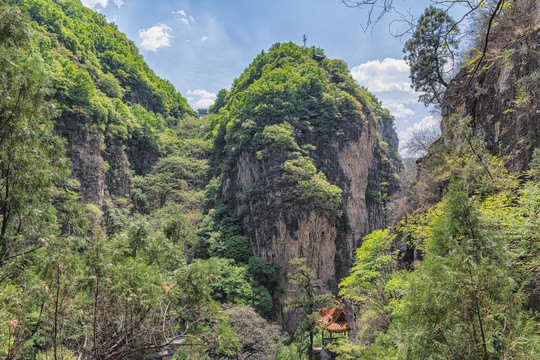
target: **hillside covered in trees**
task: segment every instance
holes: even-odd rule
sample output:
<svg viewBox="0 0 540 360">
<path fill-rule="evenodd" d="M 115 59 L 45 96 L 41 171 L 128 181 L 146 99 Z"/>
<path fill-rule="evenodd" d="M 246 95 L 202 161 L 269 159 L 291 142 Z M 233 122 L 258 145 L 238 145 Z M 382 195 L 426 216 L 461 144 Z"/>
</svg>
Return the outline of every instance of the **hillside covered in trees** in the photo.
<svg viewBox="0 0 540 360">
<path fill-rule="evenodd" d="M 393 118 L 370 93 L 355 84 L 343 61 L 326 59 L 322 50 L 314 48 L 306 49 L 291 43 L 274 45 L 268 53 L 262 52 L 235 82 L 229 92 L 222 92 L 212 108 L 210 126 L 213 136 L 211 161 L 214 174 L 211 197 L 215 208 L 211 212 L 214 232 L 220 232 L 225 247 L 234 246 L 235 252 L 228 255 L 240 262 L 247 260 L 244 254 L 254 254 L 279 265 L 284 272 L 283 281 L 289 272 L 289 261 L 296 258 L 306 258 L 308 265 L 314 269 L 322 291 L 336 291 L 339 275 L 347 272 L 352 254 L 364 235 L 385 224 L 383 209 L 385 203 L 398 187 L 401 159 L 397 153 L 398 141 L 393 128 Z M 287 316 L 279 312 L 278 317 L 288 324 Z"/>
<path fill-rule="evenodd" d="M 278 43 L 257 55 L 227 90 L 220 91 L 207 116 L 200 118 L 171 83 L 158 77 L 144 61 L 136 46 L 112 23 L 75 0 L 7 0 L 0 4 L 0 359 L 144 359 L 171 351 L 176 359 L 309 359 L 314 346 L 322 343 L 317 309 L 333 303 L 346 308 L 349 336 L 325 348 L 341 359 L 532 359 L 540 357 L 539 315 L 540 309 L 540 156 L 538 56 L 540 7 L 538 1 L 501 1 L 473 3 L 477 31 L 472 50 L 464 52 L 460 71 L 447 71 L 460 44 L 456 24 L 443 9 L 428 7 L 404 46 L 414 88 L 424 91 L 421 101 L 442 111 L 442 137 L 424 145 L 428 153 L 416 162 L 415 174 L 403 168 L 393 117 L 374 95 L 353 80 L 344 61 L 327 58 L 323 49 Z M 364 1 L 345 1 L 359 7 Z"/>
</svg>

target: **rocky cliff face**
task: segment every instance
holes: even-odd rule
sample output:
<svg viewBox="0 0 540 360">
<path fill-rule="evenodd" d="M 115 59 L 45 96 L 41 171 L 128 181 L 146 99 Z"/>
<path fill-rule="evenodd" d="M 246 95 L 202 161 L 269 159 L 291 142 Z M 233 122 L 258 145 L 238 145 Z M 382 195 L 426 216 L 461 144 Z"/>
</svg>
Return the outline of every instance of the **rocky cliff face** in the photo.
<svg viewBox="0 0 540 360">
<path fill-rule="evenodd" d="M 269 69 L 268 82 L 262 85 L 262 79 L 255 79 L 252 86 L 264 86 L 256 95 L 267 100 L 254 105 L 256 110 L 265 109 L 265 113 L 249 112 L 250 86 L 243 85 L 241 95 L 233 89 L 225 99 L 241 98 L 243 103 L 233 100 L 221 112 L 222 124 L 216 129 L 215 148 L 224 152 L 220 156 L 227 159 L 222 171 L 222 189 L 224 202 L 233 207 L 242 219 L 244 233 L 249 239 L 253 255 L 260 256 L 281 266 L 284 280 L 289 272 L 289 260 L 303 256 L 318 275 L 316 283 L 320 290 L 336 292 L 339 278 L 347 274 L 356 248 L 360 246 L 363 237 L 375 229 L 385 227 L 384 199 L 397 189 L 402 161 L 396 151 L 398 146 L 392 117 L 380 107 L 377 101 L 357 86 L 341 64 L 338 72 L 333 61 L 315 62 L 306 56 L 310 52 L 288 44 L 274 50 L 285 58 L 292 51 L 301 53 L 315 75 L 321 68 L 324 72 L 320 82 L 321 92 L 301 100 L 302 88 L 286 95 L 289 103 L 279 102 L 281 94 L 275 90 L 268 98 L 264 93 L 269 88 L 278 88 L 284 80 L 273 74 L 281 72 L 280 68 Z M 321 194 L 329 188 L 341 190 L 341 202 L 334 208 Z M 253 61 L 257 65 L 279 56 L 271 52 Z M 264 140 L 271 128 L 276 134 L 276 123 L 282 130 L 281 138 L 273 134 L 270 141 Z M 290 166 L 302 162 L 313 163 L 313 170 Z M 300 76 L 298 82 L 316 82 L 309 75 Z M 307 172 L 312 175 L 291 181 L 294 174 Z M 267 115 L 268 107 L 282 116 L 278 118 Z M 251 76 L 255 73 L 253 64 L 243 75 Z M 281 318 L 286 328 L 293 318 Z M 295 66 L 301 67 L 303 62 L 297 59 Z M 330 105 L 322 111 L 318 111 L 325 103 Z M 248 144 L 241 142 L 248 137 L 252 139 Z M 235 84 L 246 81 L 242 76 Z M 327 185 L 316 187 L 327 181 Z"/>
<path fill-rule="evenodd" d="M 322 154 L 320 160 L 321 166 L 326 167 L 329 181 L 342 190 L 342 204 L 340 208 L 343 214 L 339 216 L 298 201 L 298 197 L 294 188 L 279 182 L 279 177 L 282 173 L 282 165 L 288 157 L 284 152 L 274 152 L 267 161 L 259 161 L 254 155 L 244 151 L 238 157 L 232 171 L 227 173 L 223 180 L 223 192 L 226 197 L 233 197 L 237 202 L 237 208 L 245 215 L 243 221 L 254 255 L 261 256 L 281 266 L 286 275 L 289 271 L 289 261 L 294 258 L 305 257 L 309 266 L 316 270 L 321 288 L 337 291 L 337 274 L 346 268 L 354 250 L 361 244 L 361 238 L 376 228 L 385 227 L 381 200 L 368 193 L 370 178 L 380 178 L 381 163 L 377 155 L 378 143 L 376 127 L 372 124 L 362 125 L 357 121 L 357 133 L 354 139 L 341 143 L 339 138 L 332 141 Z M 249 196 L 249 189 L 254 183 L 266 190 L 258 196 Z"/>
<path fill-rule="evenodd" d="M 129 160 L 121 140 L 108 137 L 94 125 L 90 125 L 85 117 L 65 110 L 62 115 L 56 122 L 55 130 L 58 135 L 66 139 L 66 155 L 71 161 L 72 176 L 79 180 L 80 184 L 79 192 L 83 201 L 95 204 L 101 208 L 107 196 L 112 196 L 122 198 L 129 198 L 133 187 Z"/>
<path fill-rule="evenodd" d="M 473 66 L 463 68 L 450 83 L 442 108 L 442 127 L 443 140 L 448 143 L 454 140 L 449 119 L 455 114 L 460 118 L 471 116 L 471 126 L 475 136 L 481 137 L 486 144 L 489 151 L 494 155 L 502 155 L 505 159 L 505 165 L 511 171 L 518 174 L 528 171 L 534 149 L 540 148 L 540 56 L 540 0 L 523 0 L 512 4 L 512 8 L 499 19 L 488 44 L 488 50 L 476 76 L 471 75 Z M 523 285 L 529 297 L 527 307 L 536 310 L 540 308 L 540 281 L 530 281 Z"/>
<path fill-rule="evenodd" d="M 476 77 L 470 74 L 470 67 L 464 68 L 452 81 L 442 109 L 442 134 L 450 141 L 449 118 L 455 113 L 461 118 L 470 115 L 472 119 L 471 124 L 475 134 L 483 139 L 492 153 L 508 156 L 507 165 L 511 170 L 519 172 L 526 170 L 534 149 L 540 146 L 540 85 L 540 32 L 537 28 L 540 17 L 540 3 L 532 1 L 523 11 L 531 18 L 524 19 L 522 24 L 523 30 L 512 29 L 510 38 L 498 39 L 504 35 L 508 36 L 508 32 L 492 39 L 494 43 L 504 41 L 500 49 L 488 53 L 482 70 Z"/>
<path fill-rule="evenodd" d="M 342 190 L 341 214 L 335 214 L 299 201 L 294 189 L 278 180 L 283 171 L 282 164 L 288 158 L 284 152 L 274 152 L 269 160 L 261 161 L 253 154 L 245 151 L 239 154 L 231 171 L 225 174 L 223 181 L 223 196 L 235 199 L 237 209 L 243 217 L 245 233 L 249 239 L 253 255 L 260 256 L 281 266 L 284 282 L 290 270 L 289 261 L 295 258 L 306 258 L 308 266 L 315 270 L 317 275 L 316 285 L 320 291 L 337 293 L 338 280 L 347 274 L 356 250 L 361 244 L 362 238 L 373 230 L 385 227 L 385 217 L 380 192 L 382 182 L 392 182 L 390 192 L 397 187 L 395 168 L 384 156 L 384 152 L 381 148 L 375 119 L 367 123 L 353 119 L 348 119 L 355 124 L 355 131 L 348 136 L 349 140 L 344 141 L 338 137 L 332 140 L 328 146 L 319 156 L 320 166 L 326 168 L 327 179 Z M 294 329 L 298 325 L 299 317 L 281 312 L 276 315 L 285 329 Z M 257 196 L 253 196 L 253 184 L 266 189 Z"/>
<path fill-rule="evenodd" d="M 48 100 L 53 100 L 60 111 L 55 121 L 55 132 L 66 140 L 66 152 L 72 163 L 72 174 L 80 183 L 79 192 L 84 202 L 92 203 L 102 208 L 107 198 L 129 198 L 132 191 L 132 170 L 136 175 L 146 174 L 160 157 L 171 154 L 178 149 L 178 140 L 170 125 L 176 123 L 187 116 L 194 115 L 184 99 L 169 82 L 157 77 L 144 61 L 136 46 L 112 24 L 108 24 L 105 18 L 84 6 L 78 1 L 30 1 L 10 0 L 6 3 L 15 7 L 32 21 L 32 39 L 35 56 L 41 55 L 45 64 L 43 77 L 48 79 Z"/>
<path fill-rule="evenodd" d="M 72 176 L 79 180 L 81 185 L 79 191 L 83 201 L 95 204 L 102 207 L 105 196 L 105 163 L 101 153 L 103 146 L 103 140 L 99 135 L 98 131 L 94 128 L 86 131 L 82 130 L 81 125 L 87 120 L 83 118 L 79 118 L 73 113 L 64 112 L 61 117 L 57 120 L 55 129 L 58 135 L 66 139 L 66 155 L 71 160 L 72 166 Z"/>
</svg>

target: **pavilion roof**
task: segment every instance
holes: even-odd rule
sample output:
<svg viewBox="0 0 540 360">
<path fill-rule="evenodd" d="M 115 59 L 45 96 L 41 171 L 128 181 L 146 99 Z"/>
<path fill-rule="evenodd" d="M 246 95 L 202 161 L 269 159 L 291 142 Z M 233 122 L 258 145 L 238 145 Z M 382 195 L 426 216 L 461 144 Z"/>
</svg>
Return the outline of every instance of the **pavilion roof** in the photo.
<svg viewBox="0 0 540 360">
<path fill-rule="evenodd" d="M 341 332 L 348 331 L 349 329 L 345 316 L 346 312 L 344 307 L 326 307 L 321 309 L 318 309 L 320 316 L 318 320 L 320 327 L 327 331 L 334 332 Z M 342 300 L 336 300 L 334 296 L 335 305 L 342 305 Z"/>
</svg>

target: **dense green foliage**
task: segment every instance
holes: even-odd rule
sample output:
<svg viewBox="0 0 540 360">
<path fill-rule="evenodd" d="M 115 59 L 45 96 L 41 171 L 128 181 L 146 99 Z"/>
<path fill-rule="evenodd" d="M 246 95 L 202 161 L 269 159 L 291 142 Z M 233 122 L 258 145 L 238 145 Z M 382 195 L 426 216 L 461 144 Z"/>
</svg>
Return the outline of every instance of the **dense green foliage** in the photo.
<svg viewBox="0 0 540 360">
<path fill-rule="evenodd" d="M 55 2 L 42 0 L 16 0 L 8 2 L 30 16 L 38 33 L 43 37 L 38 40 L 41 51 L 54 50 L 48 53 L 52 66 L 60 53 L 63 60 L 70 60 L 71 65 L 66 61 L 60 64 L 67 76 L 58 78 L 64 89 L 75 83 L 80 90 L 74 93 L 68 90 L 65 96 L 73 101 L 81 103 L 90 100 L 94 87 L 90 82 L 94 82 L 108 95 L 113 98 L 122 97 L 128 102 L 140 104 L 149 111 L 161 114 L 165 117 L 181 118 L 186 114 L 192 113 L 184 99 L 169 82 L 157 77 L 143 60 L 134 44 L 118 31 L 115 25 L 107 23 L 105 17 L 81 5 L 80 1 L 64 0 Z"/>
<path fill-rule="evenodd" d="M 442 216 L 435 222 L 424 262 L 419 270 L 411 275 L 403 298 L 398 309 L 394 312 L 396 319 L 395 323 L 403 332 L 403 346 L 399 351 L 403 357 L 424 358 L 431 353 L 443 358 L 458 356 L 478 359 L 501 358 L 533 358 L 538 356 L 540 341 L 532 323 L 523 312 L 521 294 L 515 292 L 515 282 L 511 279 L 503 247 L 503 238 L 482 228 L 480 217 L 466 193 L 459 189 L 459 185 L 454 183 L 450 186 Z"/>
<path fill-rule="evenodd" d="M 193 113 L 170 84 L 156 77 L 143 61 L 134 45 L 103 18 L 84 7 L 77 1 L 9 1 L 14 7 L 2 5 L 0 9 L 0 156 L 1 177 L 0 292 L 0 357 L 7 359 L 44 359 L 57 358 L 128 359 L 155 352 L 176 338 L 185 336 L 186 353 L 198 359 L 214 355 L 228 355 L 239 345 L 227 317 L 216 300 L 219 284 L 231 284 L 234 279 L 220 259 L 194 259 L 196 237 L 193 225 L 202 219 L 209 142 L 202 139 L 206 132 L 206 121 L 184 117 Z M 79 139 L 96 139 L 88 147 L 98 172 L 103 171 L 110 179 L 111 187 L 102 204 L 90 203 L 79 194 L 90 181 L 81 173 L 74 173 L 80 178 L 71 177 L 65 147 L 72 153 Z M 99 161 L 127 155 L 135 174 L 135 189 L 124 186 L 123 197 L 113 195 L 117 179 L 130 170 Z M 249 304 L 263 311 L 271 305 L 267 291 L 251 284 L 251 278 L 240 277 L 259 302 Z M 231 291 L 236 294 L 245 288 L 239 286 Z"/>
<path fill-rule="evenodd" d="M 427 210 L 419 210 L 404 217 L 396 229 L 399 234 L 418 255 L 415 259 L 425 256 L 422 262 L 417 262 L 413 271 L 398 271 L 395 265 L 402 261 L 398 253 L 391 254 L 394 244 L 388 232 L 377 231 L 367 237 L 357 253 L 356 262 L 349 277 L 341 281 L 342 293 L 357 303 L 362 308 L 359 323 L 359 345 L 347 344 L 341 347 L 344 358 L 409 358 L 413 359 L 458 357 L 476 359 L 501 358 L 536 358 L 540 352 L 540 342 L 533 318 L 535 307 L 528 299 L 527 287 L 535 284 L 538 278 L 539 208 L 539 184 L 536 177 L 540 152 L 536 151 L 529 172 L 521 183 L 503 167 L 504 159 L 488 154 L 482 141 L 472 135 L 466 118 L 453 123 L 456 141 L 446 144 L 436 144 L 430 148 L 430 154 L 425 158 L 415 186 L 417 191 L 425 192 L 414 200 L 423 205 L 435 204 Z M 444 199 L 436 204 L 437 192 L 451 183 Z M 451 182 L 451 177 L 461 179 L 461 183 Z"/>
<path fill-rule="evenodd" d="M 377 126 L 391 126 L 393 119 L 371 94 L 357 85 L 349 74 L 346 64 L 341 61 L 323 58 L 321 49 L 313 48 L 305 49 L 291 43 L 279 44 L 273 46 L 268 53 L 262 52 L 233 84 L 229 92 L 221 91 L 212 110 L 216 114 L 211 123 L 214 143 L 212 157 L 216 174 L 227 173 L 240 154 L 244 152 L 252 154 L 265 166 L 280 166 L 281 177 L 276 180 L 280 186 L 292 190 L 291 198 L 334 215 L 339 208 L 341 195 L 340 189 L 331 184 L 317 160 L 325 154 L 329 144 L 337 139 L 344 141 L 357 137 L 364 122 L 375 121 Z M 270 184 L 254 183 L 250 198 L 255 198 L 257 194 L 268 192 Z M 381 146 L 381 151 L 395 151 Z M 398 156 L 394 153 L 387 158 Z"/>
<path fill-rule="evenodd" d="M 93 129 L 105 135 L 105 146 L 120 142 L 126 149 L 132 166 L 137 174 L 145 174 L 158 157 L 171 154 L 179 150 L 179 139 L 170 126 L 188 115 L 196 115 L 170 83 L 156 76 L 143 60 L 135 45 L 119 32 L 114 24 L 108 24 L 104 17 L 83 6 L 79 1 L 11 0 L 6 3 L 18 7 L 31 23 L 27 30 L 32 32 L 32 45 L 42 58 L 42 77 L 51 80 L 50 96 L 62 112 L 63 123 L 57 123 L 61 129 L 67 125 L 64 121 L 78 121 L 79 130 L 83 133 Z"/>
<path fill-rule="evenodd" d="M 285 204 L 319 212 L 336 221 L 341 219 L 341 189 L 333 183 L 331 163 L 323 160 L 333 148 L 357 137 L 368 124 L 378 136 L 376 155 L 381 159 L 381 183 L 369 182 L 366 194 L 374 202 L 388 202 L 387 191 L 398 182 L 399 154 L 381 139 L 394 120 L 371 93 L 355 84 L 343 61 L 326 59 L 319 49 L 280 43 L 261 53 L 228 90 L 220 91 L 208 117 L 200 120 L 170 83 L 159 78 L 147 67 L 134 44 L 102 17 L 73 0 L 7 0 L 0 7 L 0 358 L 10 359 L 130 359 L 152 354 L 180 337 L 185 340 L 175 359 L 274 356 L 274 344 L 283 340 L 275 327 L 261 317 L 274 318 L 283 288 L 281 267 L 253 255 L 245 223 L 248 212 L 270 216 L 263 197 L 275 188 L 282 191 Z M 341 282 L 341 294 L 359 306 L 359 344 L 345 344 L 340 348 L 343 358 L 388 359 L 461 358 L 474 359 L 535 358 L 540 356 L 540 342 L 525 288 L 538 279 L 540 232 L 540 151 L 536 150 L 530 172 L 520 178 L 504 169 L 505 159 L 491 155 L 470 130 L 471 118 L 451 118 L 452 141 L 435 143 L 422 161 L 411 201 L 420 209 L 404 217 L 395 230 L 377 230 L 365 238 L 349 275 Z M 447 49 L 455 45 L 452 37 L 442 40 L 439 32 L 453 23 L 433 8 L 426 13 L 414 38 L 407 45 L 416 89 L 427 90 L 425 102 L 439 98 Z M 308 354 L 319 332 L 316 309 L 329 297 L 315 292 L 315 274 L 302 259 L 295 259 L 287 308 L 303 315 L 293 344 L 276 352 L 277 359 L 297 359 Z M 253 179 L 231 196 L 231 180 L 237 159 L 250 157 L 269 177 Z M 101 200 L 92 199 L 86 190 L 98 174 L 105 183 Z M 414 263 L 406 263 L 399 251 L 405 244 L 415 252 Z M 84 170 L 75 154 L 82 148 L 92 168 Z"/>
<path fill-rule="evenodd" d="M 350 275 L 342 280 L 340 284 L 340 295 L 363 307 L 359 323 L 360 338 L 363 344 L 368 344 L 373 341 L 379 332 L 386 331 L 391 322 L 389 316 L 392 310 L 393 301 L 398 298 L 397 261 L 396 253 L 392 251 L 396 235 L 390 235 L 390 230 L 377 230 L 364 238 L 361 247 L 357 249 L 354 266 L 350 270 Z"/>
<path fill-rule="evenodd" d="M 318 309 L 326 306 L 331 300 L 331 294 L 327 293 L 319 294 L 317 293 L 314 285 L 314 281 L 316 277 L 315 271 L 307 266 L 305 258 L 298 258 L 290 261 L 291 266 L 295 268 L 289 275 L 290 290 L 296 295 L 285 299 L 286 311 L 296 311 L 301 310 L 302 320 L 295 333 L 295 342 L 300 345 L 300 356 L 308 355 L 311 359 L 311 349 L 313 349 L 315 335 L 321 331 L 317 320 L 319 317 Z"/>
<path fill-rule="evenodd" d="M 54 113 L 54 107 L 43 100 L 49 90 L 42 80 L 44 73 L 43 61 L 35 47 L 31 46 L 29 35 L 17 10 L 10 8 L 2 8 L 0 40 L 0 92 L 0 201 L 1 205 L 0 250 L 1 265 L 21 251 L 21 247 L 35 246 L 43 231 L 47 232 L 48 222 L 55 217 L 51 202 L 55 184 L 66 179 L 68 172 L 68 162 L 63 156 L 62 140 L 52 134 L 51 117 Z M 24 240 L 32 237 L 32 241 Z"/>
<path fill-rule="evenodd" d="M 196 256 L 202 258 L 218 258 L 222 266 L 221 278 L 214 287 L 214 297 L 221 302 L 252 306 L 261 314 L 270 318 L 275 309 L 272 296 L 278 296 L 283 290 L 283 285 L 280 279 L 281 273 L 280 267 L 257 256 L 252 256 L 249 240 L 245 236 L 241 235 L 242 231 L 238 216 L 231 210 L 222 206 L 220 210 L 223 215 L 214 210 L 204 217 L 197 232 L 198 242 L 195 248 Z M 221 218 L 221 222 L 216 222 L 214 218 Z"/>
<path fill-rule="evenodd" d="M 426 105 L 433 104 L 438 105 L 442 104 L 444 93 L 448 84 L 448 65 L 452 70 L 455 60 L 455 54 L 458 44 L 458 27 L 454 20 L 450 17 L 446 11 L 430 6 L 419 19 L 416 27 L 411 39 L 406 42 L 404 49 L 406 53 L 405 59 L 410 67 L 410 77 L 415 91 L 424 92 L 418 99 Z"/>
<path fill-rule="evenodd" d="M 349 277 L 342 282 L 344 294 L 355 300 L 363 309 L 359 335 L 360 345 L 348 344 L 340 348 L 346 358 L 386 358 L 390 359 L 459 358 L 483 359 L 500 358 L 536 358 L 540 353 L 540 340 L 531 313 L 526 310 L 527 298 L 522 287 L 537 276 L 538 228 L 536 221 L 538 210 L 538 182 L 531 181 L 518 191 L 514 204 L 510 205 L 504 192 L 486 199 L 471 200 L 460 184 L 455 182 L 451 184 L 440 211 L 435 211 L 435 221 L 413 222 L 410 234 L 424 233 L 426 259 L 411 273 L 385 271 L 384 266 L 393 260 L 384 252 L 372 252 L 373 244 L 384 251 L 390 244 L 376 232 L 367 239 L 368 248 L 364 250 L 364 244 L 357 254 L 357 261 Z M 391 322 L 381 327 L 381 307 Z M 382 298 L 380 288 L 395 291 Z M 378 310 L 376 318 L 380 323 L 373 323 L 372 310 Z M 381 298 L 385 300 L 382 307 L 372 306 L 379 305 Z M 361 331 L 366 327 L 373 332 Z"/>
</svg>

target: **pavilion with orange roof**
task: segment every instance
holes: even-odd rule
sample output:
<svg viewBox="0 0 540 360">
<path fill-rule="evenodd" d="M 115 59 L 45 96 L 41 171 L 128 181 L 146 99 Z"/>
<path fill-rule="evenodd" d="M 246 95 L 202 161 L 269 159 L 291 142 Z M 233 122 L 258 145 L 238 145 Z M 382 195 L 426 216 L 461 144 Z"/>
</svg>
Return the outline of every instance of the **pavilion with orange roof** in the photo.
<svg viewBox="0 0 540 360">
<path fill-rule="evenodd" d="M 337 306 L 335 307 L 326 307 L 318 310 L 320 315 L 318 322 L 322 330 L 323 347 L 329 344 L 332 344 L 333 338 L 333 334 L 338 333 L 345 333 L 349 331 L 349 327 L 346 318 L 346 311 L 342 300 L 337 300 L 334 295 L 334 301 Z M 329 338 L 325 338 L 325 331 L 329 331 Z"/>
</svg>

